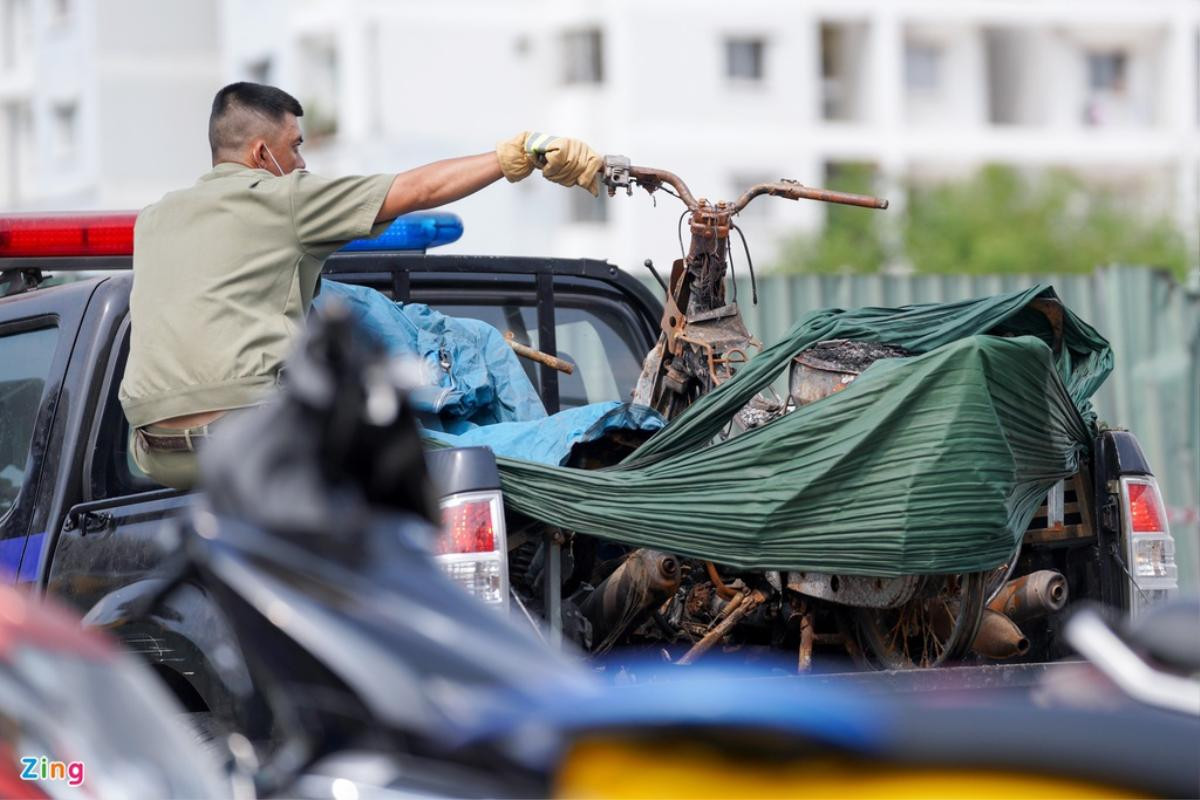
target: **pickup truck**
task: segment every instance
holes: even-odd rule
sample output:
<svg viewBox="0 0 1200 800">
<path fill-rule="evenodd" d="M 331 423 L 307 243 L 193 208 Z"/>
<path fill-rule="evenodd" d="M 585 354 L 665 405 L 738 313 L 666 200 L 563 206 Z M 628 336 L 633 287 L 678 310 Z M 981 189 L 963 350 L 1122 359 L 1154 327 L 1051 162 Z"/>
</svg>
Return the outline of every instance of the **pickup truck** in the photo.
<svg viewBox="0 0 1200 800">
<path fill-rule="evenodd" d="M 156 591 L 154 571 L 163 559 L 163 522 L 182 515 L 192 496 L 155 485 L 136 470 L 128 451 L 128 427 L 116 395 L 128 349 L 132 214 L 122 222 L 94 214 L 39 222 L 78 230 L 75 241 L 40 250 L 19 243 L 21 226 L 37 228 L 36 217 L 0 217 L 0 563 L 11 580 L 50 594 L 88 614 L 87 622 L 112 628 L 128 647 L 146 658 L 187 709 L 258 738 L 269 736 L 270 721 L 262 704 L 243 702 L 249 676 L 218 610 L 198 586 L 174 593 L 151 617 L 131 622 L 115 610 Z M 483 319 L 530 345 L 579 366 L 567 377 L 544 365 L 525 365 L 549 412 L 583 403 L 628 399 L 647 353 L 656 343 L 663 306 L 645 285 L 611 264 L 597 260 L 433 255 L 395 251 L 338 252 L 327 260 L 323 279 L 371 286 L 398 300 L 423 302 L 450 315 Z M 1018 574 L 1049 569 L 1063 574 L 1072 600 L 1085 598 L 1135 613 L 1175 587 L 1174 550 L 1154 475 L 1132 432 L 1104 429 L 1098 433 L 1089 465 L 1050 492 L 1012 566 Z M 481 508 L 500 531 L 493 553 L 443 554 L 446 572 L 487 601 L 510 607 L 509 559 L 498 473 L 490 450 L 474 448 L 430 452 L 430 466 L 449 520 L 456 509 Z M 1058 639 L 1059 614 L 1032 622 L 1026 662 L 1051 661 L 1067 652 Z M 563 596 L 553 566 L 542 598 L 551 636 L 561 636 Z M 82 271 L 99 275 L 51 287 L 44 275 Z M 128 227 L 116 245 L 98 233 L 102 224 Z"/>
</svg>

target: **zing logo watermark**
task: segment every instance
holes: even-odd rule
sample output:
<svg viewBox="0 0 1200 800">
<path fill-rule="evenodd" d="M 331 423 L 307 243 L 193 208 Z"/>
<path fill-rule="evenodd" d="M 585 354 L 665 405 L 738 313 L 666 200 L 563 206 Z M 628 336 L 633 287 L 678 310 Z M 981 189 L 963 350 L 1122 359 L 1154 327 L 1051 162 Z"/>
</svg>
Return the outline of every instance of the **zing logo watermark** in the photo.
<svg viewBox="0 0 1200 800">
<path fill-rule="evenodd" d="M 42 755 L 42 757 L 23 757 L 19 760 L 23 766 L 20 778 L 26 781 L 66 781 L 67 785 L 73 787 L 81 786 L 84 782 L 85 768 L 84 762 L 76 761 L 65 763 L 61 761 L 53 761 Z"/>
</svg>

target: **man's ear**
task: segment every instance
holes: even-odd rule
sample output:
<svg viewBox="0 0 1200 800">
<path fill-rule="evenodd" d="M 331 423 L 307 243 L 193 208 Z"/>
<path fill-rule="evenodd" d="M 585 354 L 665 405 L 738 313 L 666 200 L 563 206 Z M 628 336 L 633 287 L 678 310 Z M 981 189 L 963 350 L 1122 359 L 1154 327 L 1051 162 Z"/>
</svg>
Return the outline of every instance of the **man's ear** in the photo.
<svg viewBox="0 0 1200 800">
<path fill-rule="evenodd" d="M 249 151 L 251 163 L 257 168 L 265 168 L 269 162 L 267 156 L 267 146 L 264 139 L 256 139 L 251 142 Z"/>
</svg>

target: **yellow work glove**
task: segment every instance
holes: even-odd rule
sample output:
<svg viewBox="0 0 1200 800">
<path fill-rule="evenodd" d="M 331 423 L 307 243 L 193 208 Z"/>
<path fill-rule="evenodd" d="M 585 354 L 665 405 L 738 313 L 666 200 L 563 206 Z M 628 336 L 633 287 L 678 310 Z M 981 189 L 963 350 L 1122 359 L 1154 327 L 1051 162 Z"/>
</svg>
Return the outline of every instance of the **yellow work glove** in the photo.
<svg viewBox="0 0 1200 800">
<path fill-rule="evenodd" d="M 535 167 L 540 168 L 547 179 L 565 186 L 581 186 L 595 195 L 599 194 L 598 174 L 603 164 L 601 157 L 582 141 L 535 132 L 524 132 L 498 145 L 496 151 L 503 174 L 512 183 L 527 177 Z"/>
</svg>

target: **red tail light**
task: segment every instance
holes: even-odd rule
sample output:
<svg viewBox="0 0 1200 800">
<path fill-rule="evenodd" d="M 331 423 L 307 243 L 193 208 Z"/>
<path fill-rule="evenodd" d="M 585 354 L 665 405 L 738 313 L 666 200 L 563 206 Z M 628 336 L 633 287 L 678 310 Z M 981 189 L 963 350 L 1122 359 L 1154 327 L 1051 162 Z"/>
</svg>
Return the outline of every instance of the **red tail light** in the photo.
<svg viewBox="0 0 1200 800">
<path fill-rule="evenodd" d="M 442 530 L 434 546 L 435 559 L 450 579 L 483 602 L 507 610 L 509 601 L 507 546 L 502 495 L 498 490 L 458 493 L 442 499 Z"/>
<path fill-rule="evenodd" d="M 1148 476 L 1125 476 L 1120 478 L 1123 519 L 1124 557 L 1130 583 L 1130 612 L 1135 617 L 1144 613 L 1146 609 L 1167 599 L 1178 587 L 1178 567 L 1175 560 L 1175 542 L 1171 535 L 1162 497 L 1155 477 Z"/>
<path fill-rule="evenodd" d="M 133 251 L 133 233 L 137 212 L 30 215 L 0 216 L 0 258 L 84 257 L 89 256 L 130 256 Z"/>
<path fill-rule="evenodd" d="M 1167 530 L 1166 521 L 1161 499 L 1154 484 L 1129 481 L 1127 485 L 1131 529 L 1132 533 L 1141 533 L 1162 532 Z"/>
<path fill-rule="evenodd" d="M 443 532 L 437 543 L 435 551 L 438 554 L 461 554 L 491 552 L 496 549 L 491 499 L 459 503 L 442 509 Z"/>
</svg>

